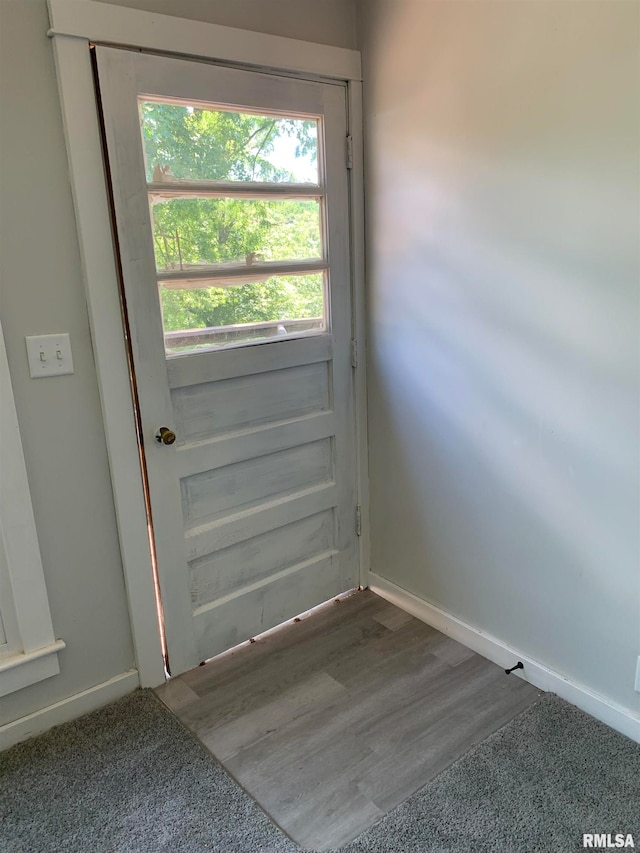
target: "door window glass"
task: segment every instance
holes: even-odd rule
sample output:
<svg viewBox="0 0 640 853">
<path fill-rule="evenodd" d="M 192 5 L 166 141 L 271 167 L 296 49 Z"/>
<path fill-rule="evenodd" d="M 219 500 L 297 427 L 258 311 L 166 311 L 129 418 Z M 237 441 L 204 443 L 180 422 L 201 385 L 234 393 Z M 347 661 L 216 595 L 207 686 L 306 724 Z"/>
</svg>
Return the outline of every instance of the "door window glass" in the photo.
<svg viewBox="0 0 640 853">
<path fill-rule="evenodd" d="M 171 356 L 197 350 L 230 347 L 327 331 L 327 251 L 324 238 L 325 194 L 321 164 L 321 124 L 317 118 L 261 115 L 204 105 L 140 99 L 139 106 L 157 274 L 167 354 Z"/>
<path fill-rule="evenodd" d="M 170 282 L 161 286 L 161 301 L 167 353 L 175 354 L 215 347 L 224 347 L 322 332 L 325 328 L 323 312 L 325 285 L 325 275 L 321 273 L 312 275 L 271 276 L 259 281 L 184 289 L 175 289 Z"/>
<path fill-rule="evenodd" d="M 186 103 L 168 103 L 144 100 L 139 103 L 148 182 L 197 181 L 282 182 L 318 184 L 318 120 L 313 118 L 294 118 L 244 113 Z"/>
<path fill-rule="evenodd" d="M 320 205 L 318 200 L 284 200 L 229 198 L 200 198 L 182 197 L 152 202 L 152 215 L 157 271 L 184 270 L 206 270 L 212 266 L 251 267 L 262 262 L 321 259 L 322 249 L 320 218 Z"/>
</svg>

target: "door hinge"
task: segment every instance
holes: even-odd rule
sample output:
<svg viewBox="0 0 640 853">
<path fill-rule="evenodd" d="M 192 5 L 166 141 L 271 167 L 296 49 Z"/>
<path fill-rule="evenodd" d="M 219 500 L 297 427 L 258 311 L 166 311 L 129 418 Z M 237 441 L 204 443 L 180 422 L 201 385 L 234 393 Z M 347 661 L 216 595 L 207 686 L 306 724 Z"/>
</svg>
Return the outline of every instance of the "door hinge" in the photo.
<svg viewBox="0 0 640 853">
<path fill-rule="evenodd" d="M 351 135 L 346 136 L 346 165 L 347 169 L 353 169 L 353 140 Z"/>
<path fill-rule="evenodd" d="M 351 343 L 351 364 L 352 368 L 357 368 L 358 364 L 358 353 L 357 340 L 352 338 Z"/>
<path fill-rule="evenodd" d="M 357 504 L 355 515 L 355 530 L 357 536 L 361 536 L 362 528 L 362 523 L 361 506 Z"/>
</svg>

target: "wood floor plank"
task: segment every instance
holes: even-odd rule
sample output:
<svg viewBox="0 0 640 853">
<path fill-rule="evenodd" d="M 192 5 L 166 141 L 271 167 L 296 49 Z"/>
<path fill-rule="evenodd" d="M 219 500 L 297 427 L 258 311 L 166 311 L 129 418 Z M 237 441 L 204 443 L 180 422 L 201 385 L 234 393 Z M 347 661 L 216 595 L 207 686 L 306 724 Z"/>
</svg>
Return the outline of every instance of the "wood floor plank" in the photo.
<svg viewBox="0 0 640 853">
<path fill-rule="evenodd" d="M 275 650 L 271 655 L 257 657 L 253 666 L 241 668 L 236 679 L 225 679 L 216 690 L 211 679 L 205 691 L 199 686 L 200 701 L 186 708 L 183 720 L 192 729 L 200 731 L 214 720 L 216 725 L 235 718 L 248 711 L 257 709 L 269 703 L 283 691 L 303 681 L 312 674 L 325 671 L 325 665 L 339 658 L 345 647 L 357 648 L 372 638 L 388 630 L 372 619 L 362 617 L 358 620 L 338 625 L 316 638 L 315 642 L 298 642 L 288 648 Z"/>
<path fill-rule="evenodd" d="M 304 849 L 326 850 L 344 845 L 472 747 L 538 699 L 538 691 L 460 644 L 366 590 L 314 612 L 174 680 L 160 690 L 164 700 L 276 822 Z"/>
<path fill-rule="evenodd" d="M 191 704 L 198 701 L 198 695 L 179 677 L 170 680 L 156 689 L 156 693 L 161 699 L 173 712 L 177 714 Z"/>
<path fill-rule="evenodd" d="M 383 625 L 393 631 L 412 621 L 418 621 L 410 614 L 403 611 L 391 604 L 389 604 L 373 617 Z"/>
<path fill-rule="evenodd" d="M 273 701 L 257 709 L 244 714 L 212 729 L 206 726 L 193 730 L 208 748 L 222 761 L 229 759 L 241 749 L 247 749 L 285 724 L 298 718 L 310 709 L 327 702 L 338 694 L 345 692 L 345 687 L 325 673 L 318 673 L 284 691 Z"/>
<path fill-rule="evenodd" d="M 410 673 L 393 681 L 393 698 L 385 703 L 377 703 L 357 732 L 364 734 L 373 744 L 410 742 L 423 731 L 430 721 L 448 717 L 454 708 L 462 706 L 465 716 L 473 720 L 474 704 L 481 691 L 487 686 L 493 688 L 497 680 L 496 667 L 479 656 L 475 655 L 453 669 L 434 658 L 440 668 L 434 667 L 419 680 L 412 679 Z"/>
<path fill-rule="evenodd" d="M 401 676 L 387 684 L 382 678 L 375 687 L 370 684 L 336 697 L 328 703 L 309 712 L 304 717 L 283 725 L 259 742 L 238 753 L 234 758 L 234 772 L 243 777 L 244 772 L 260 772 L 266 779 L 282 778 L 282 784 L 287 785 L 286 777 L 290 778 L 291 772 L 302 756 L 314 763 L 320 754 L 342 743 L 348 748 L 354 736 L 359 736 L 368 729 L 370 719 L 383 719 L 395 711 L 401 695 L 405 704 L 412 701 L 410 697 L 414 686 L 409 675 L 405 674 L 404 685 Z M 428 673 L 429 669 L 442 672 L 445 666 L 431 656 L 422 671 Z"/>
<path fill-rule="evenodd" d="M 436 633 L 437 639 L 432 639 L 429 646 L 431 653 L 452 666 L 456 666 L 474 655 L 474 652 L 460 643 L 447 636 Z"/>
<path fill-rule="evenodd" d="M 445 702 L 435 711 L 422 706 L 411 709 L 416 712 L 395 723 L 406 728 L 406 737 L 394 737 L 390 727 L 383 739 L 376 738 L 376 751 L 380 753 L 381 761 L 358 780 L 359 789 L 385 813 L 406 799 L 473 746 L 495 731 L 531 704 L 538 696 L 538 691 L 525 684 L 529 690 L 508 691 L 506 696 L 496 692 L 495 676 L 488 672 L 482 672 L 482 683 L 476 680 L 473 691 L 459 694 L 459 701 Z M 389 774 L 393 774 L 394 782 L 393 790 L 388 783 Z"/>
<path fill-rule="evenodd" d="M 314 810 L 318 804 L 330 799 L 335 786 L 360 778 L 367 769 L 377 763 L 378 759 L 373 750 L 368 747 L 361 738 L 346 733 L 339 740 L 329 741 L 322 747 L 307 755 L 294 748 L 280 761 L 274 760 L 267 769 L 264 765 L 246 761 L 240 752 L 224 763 L 247 790 L 266 804 L 269 811 L 282 826 L 287 826 L 291 816 L 295 816 L 301 811 Z"/>
<path fill-rule="evenodd" d="M 341 683 L 353 690 L 360 685 L 372 683 L 387 670 L 392 670 L 396 675 L 403 668 L 414 669 L 420 665 L 420 659 L 429 654 L 428 643 L 435 630 L 418 620 L 412 620 L 394 631 L 386 630 L 379 635 L 371 636 L 367 642 L 351 649 L 349 654 L 344 654 L 326 662 L 324 670 Z"/>
<path fill-rule="evenodd" d="M 359 790 L 354 781 L 341 784 L 337 783 L 331 788 L 323 799 L 311 798 L 294 814 L 288 815 L 287 824 L 290 832 L 296 837 L 304 840 L 305 849 L 321 851 L 334 849 L 343 845 L 354 838 L 382 817 L 385 812 L 381 810 Z"/>
</svg>

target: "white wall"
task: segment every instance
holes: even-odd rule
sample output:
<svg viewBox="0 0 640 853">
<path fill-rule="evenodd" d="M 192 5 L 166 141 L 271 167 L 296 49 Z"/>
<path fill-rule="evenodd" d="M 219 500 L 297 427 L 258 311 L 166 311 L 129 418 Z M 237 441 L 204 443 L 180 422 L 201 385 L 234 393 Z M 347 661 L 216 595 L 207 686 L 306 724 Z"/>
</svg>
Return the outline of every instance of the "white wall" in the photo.
<svg viewBox="0 0 640 853">
<path fill-rule="evenodd" d="M 0 308 L 55 632 L 68 646 L 60 655 L 62 674 L 0 699 L 0 727 L 129 670 L 134 662 L 102 419 L 81 272 L 51 43 L 46 36 L 48 18 L 45 0 L 0 0 Z M 129 0 L 125 5 L 268 32 L 349 47 L 355 43 L 354 0 L 273 0 L 228 2 L 195 0 Z M 24 336 L 61 331 L 71 333 L 75 371 L 74 375 L 34 381 L 28 375 Z"/>
<path fill-rule="evenodd" d="M 363 0 L 359 8 L 365 64 L 367 162 L 372 567 L 377 573 L 636 714 L 640 712 L 640 697 L 633 689 L 636 656 L 640 653 L 638 348 L 639 334 L 639 4 L 632 2 L 433 2 L 410 0 Z"/>
<path fill-rule="evenodd" d="M 134 661 L 101 415 L 82 282 L 51 44 L 46 35 L 48 19 L 45 3 L 38 0 L 0 0 L 0 308 L 54 630 L 68 645 L 60 655 L 61 674 L 0 699 L 0 725 L 98 684 L 133 667 Z M 24 335 L 61 332 L 70 332 L 75 371 L 72 376 L 30 380 Z"/>
</svg>

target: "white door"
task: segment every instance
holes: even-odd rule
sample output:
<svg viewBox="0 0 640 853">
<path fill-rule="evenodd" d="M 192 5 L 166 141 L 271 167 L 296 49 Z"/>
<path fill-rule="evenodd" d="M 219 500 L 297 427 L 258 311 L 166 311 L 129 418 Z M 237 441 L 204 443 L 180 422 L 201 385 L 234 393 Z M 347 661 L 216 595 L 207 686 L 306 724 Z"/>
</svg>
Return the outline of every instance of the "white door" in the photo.
<svg viewBox="0 0 640 853">
<path fill-rule="evenodd" d="M 174 675 L 358 584 L 355 481 L 356 480 L 351 355 L 351 313 L 346 142 L 346 100 L 344 87 L 100 47 L 96 53 L 122 277 L 133 357 L 169 663 Z"/>
</svg>

